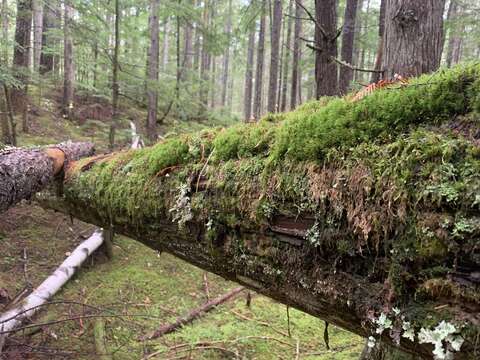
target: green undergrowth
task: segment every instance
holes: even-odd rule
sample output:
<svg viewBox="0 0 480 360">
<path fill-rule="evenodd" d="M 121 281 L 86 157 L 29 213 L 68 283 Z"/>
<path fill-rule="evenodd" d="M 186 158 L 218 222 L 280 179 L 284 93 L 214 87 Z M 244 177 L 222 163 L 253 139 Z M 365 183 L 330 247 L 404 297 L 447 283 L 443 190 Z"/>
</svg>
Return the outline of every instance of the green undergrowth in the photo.
<svg viewBox="0 0 480 360">
<path fill-rule="evenodd" d="M 244 294 L 207 314 L 176 332 L 155 340 L 145 342 L 137 340 L 143 335 L 149 334 L 163 324 L 174 320 L 206 301 L 204 286 L 204 272 L 167 254 L 160 254 L 130 239 L 118 237 L 115 242 L 113 259 L 109 262 L 100 256 L 76 275 L 74 281 L 55 297 L 56 301 L 67 300 L 76 301 L 96 307 L 83 309 L 89 315 L 106 315 L 106 342 L 108 351 L 114 353 L 114 359 L 126 359 L 140 358 L 146 353 L 162 351 L 155 359 L 163 359 L 188 354 L 183 347 L 175 351 L 175 345 L 187 344 L 194 359 L 224 359 L 230 356 L 216 349 L 196 349 L 196 344 L 212 342 L 218 347 L 238 352 L 240 358 L 277 359 L 287 354 L 287 358 L 295 358 L 297 340 L 304 359 L 357 359 L 363 345 L 363 339 L 333 326 L 329 329 L 331 351 L 326 350 L 323 340 L 323 321 L 290 308 L 290 323 L 291 337 L 288 336 L 286 307 L 261 296 L 254 296 L 250 309 L 246 307 Z M 94 319 L 85 319 L 82 328 L 77 321 L 65 322 L 49 329 L 58 338 L 52 343 L 66 350 L 79 352 L 76 358 L 90 360 L 95 353 L 92 330 Z M 210 297 L 220 296 L 236 285 L 209 273 L 208 277 Z M 68 304 L 55 306 L 45 317 L 58 319 L 80 311 L 82 307 Z"/>
</svg>

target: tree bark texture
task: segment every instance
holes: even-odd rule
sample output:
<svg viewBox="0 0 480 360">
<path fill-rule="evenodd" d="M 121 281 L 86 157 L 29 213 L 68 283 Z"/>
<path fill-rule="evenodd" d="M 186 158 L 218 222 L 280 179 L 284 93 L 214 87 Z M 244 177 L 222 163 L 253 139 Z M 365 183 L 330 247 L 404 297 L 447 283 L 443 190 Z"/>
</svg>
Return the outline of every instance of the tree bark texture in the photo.
<svg viewBox="0 0 480 360">
<path fill-rule="evenodd" d="M 23 199 L 28 199 L 51 183 L 55 176 L 59 174 L 70 162 L 86 156 L 91 156 L 95 150 L 92 143 L 77 143 L 67 142 L 55 146 L 35 149 L 17 149 L 7 150 L 0 152 L 0 213 L 6 210 Z"/>
<path fill-rule="evenodd" d="M 272 113 L 278 111 L 277 94 L 278 90 L 279 61 L 280 38 L 282 25 L 282 0 L 273 0 L 273 9 L 271 29 L 271 51 L 270 60 L 269 83 L 267 111 Z"/>
<path fill-rule="evenodd" d="M 301 44 L 302 21 L 301 18 L 303 14 L 302 4 L 302 0 L 295 0 L 296 7 L 295 10 L 295 19 L 293 47 L 292 72 L 291 86 L 290 95 L 291 95 L 290 102 L 290 109 L 293 110 L 297 105 L 297 98 L 299 86 L 300 71 L 299 67 L 301 52 L 300 46 Z"/>
<path fill-rule="evenodd" d="M 73 10 L 67 0 L 64 5 L 64 76 L 63 95 L 62 106 L 64 115 L 70 118 L 74 104 L 74 90 L 75 72 L 74 68 L 73 45 L 73 41 L 70 27 L 71 25 Z"/>
<path fill-rule="evenodd" d="M 262 8 L 261 12 L 259 33 L 258 37 L 257 52 L 256 66 L 255 77 L 255 85 L 254 96 L 253 111 L 255 120 L 258 121 L 262 114 L 262 99 L 264 63 L 265 40 L 266 22 L 266 14 L 265 16 L 266 9 L 265 2 L 262 2 Z"/>
<path fill-rule="evenodd" d="M 121 14 L 119 2 L 121 0 L 115 0 L 115 9 L 114 32 L 114 50 L 112 62 L 112 117 L 110 126 L 109 141 L 110 149 L 113 150 L 115 142 L 116 125 L 118 114 L 119 83 L 118 82 L 119 61 L 120 41 L 120 28 Z"/>
<path fill-rule="evenodd" d="M 423 1 L 409 0 L 386 0 L 385 31 L 385 37 L 383 49 L 383 66 L 386 78 L 393 78 L 396 73 L 404 77 L 410 77 L 435 71 L 440 65 L 443 43 L 443 16 L 445 4 L 445 0 L 427 0 Z"/>
<path fill-rule="evenodd" d="M 462 22 L 461 18 L 461 9 L 457 1 L 452 0 L 449 6 L 447 18 L 449 28 L 448 35 L 448 43 L 446 59 L 447 64 L 448 68 L 460 61 L 461 49 L 463 40 L 462 36 L 465 29 L 465 24 L 458 24 Z"/>
<path fill-rule="evenodd" d="M 11 88 L 11 100 L 14 112 L 22 115 L 27 106 L 27 89 L 29 65 L 31 32 L 32 14 L 32 0 L 19 0 L 17 3 L 17 10 L 15 34 L 15 41 L 13 59 L 13 67 L 16 72 L 16 76 L 22 85 L 18 88 Z"/>
<path fill-rule="evenodd" d="M 9 64 L 8 57 L 8 43 L 6 40 L 8 39 L 9 23 L 8 8 L 8 4 L 7 0 L 2 0 L 1 10 L 0 15 L 1 13 L 2 38 L 3 38 L 2 42 L 0 42 L 1 48 L 1 59 L 4 64 L 7 65 Z"/>
<path fill-rule="evenodd" d="M 385 23 L 386 0 L 381 0 L 379 19 L 379 28 L 378 37 L 379 35 L 377 50 L 375 65 L 375 70 L 380 71 L 382 70 L 383 50 L 384 43 Z M 377 72 L 372 74 L 371 83 L 377 83 L 382 78 L 382 74 Z"/>
<path fill-rule="evenodd" d="M 160 2 L 160 0 L 150 0 L 150 18 L 149 22 L 150 26 L 150 44 L 148 54 L 148 63 L 147 96 L 148 104 L 147 127 L 147 136 L 151 141 L 155 141 L 157 138 L 157 132 L 156 128 L 157 120 L 158 95 L 157 86 L 159 71 L 158 69 L 159 65 L 159 24 L 158 13 Z"/>
<path fill-rule="evenodd" d="M 244 120 L 247 122 L 252 119 L 252 110 L 253 88 L 253 76 L 254 62 L 255 40 L 255 23 L 249 30 L 246 67 L 245 74 L 245 80 L 244 103 Z"/>
<path fill-rule="evenodd" d="M 349 64 L 352 64 L 353 56 L 353 51 L 355 36 L 355 32 L 357 13 L 358 0 L 347 0 L 345 9 L 344 20 L 344 24 L 342 33 L 342 37 L 341 60 Z M 351 68 L 344 66 L 340 66 L 339 85 L 339 92 L 343 95 L 348 92 L 353 76 L 353 71 Z"/>
<path fill-rule="evenodd" d="M 315 68 L 316 90 L 316 98 L 318 99 L 323 96 L 332 96 L 338 94 L 338 83 L 337 64 L 331 59 L 337 57 L 337 36 L 337 0 L 317 0 L 315 7 L 316 26 L 315 27 Z"/>
</svg>

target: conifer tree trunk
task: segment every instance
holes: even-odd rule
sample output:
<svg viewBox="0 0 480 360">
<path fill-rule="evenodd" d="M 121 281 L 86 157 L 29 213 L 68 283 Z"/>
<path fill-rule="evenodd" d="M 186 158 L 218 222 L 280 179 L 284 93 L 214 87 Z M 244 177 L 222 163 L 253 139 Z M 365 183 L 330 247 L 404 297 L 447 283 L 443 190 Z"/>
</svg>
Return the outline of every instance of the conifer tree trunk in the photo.
<svg viewBox="0 0 480 360">
<path fill-rule="evenodd" d="M 43 16 L 44 6 L 43 0 L 33 0 L 33 19 L 34 29 L 33 34 L 34 38 L 33 55 L 33 67 L 35 71 L 39 70 L 42 45 Z"/>
<path fill-rule="evenodd" d="M 188 76 L 188 72 L 192 69 L 193 63 L 193 58 L 192 39 L 193 27 L 191 22 L 187 20 L 187 23 L 185 27 L 184 36 L 184 58 L 183 62 L 184 62 L 183 66 L 185 70 L 185 73 L 183 77 L 186 79 Z M 191 2 L 194 7 L 195 4 L 195 0 L 191 1 Z"/>
<path fill-rule="evenodd" d="M 205 111 L 208 107 L 208 98 L 209 77 L 209 72 L 211 63 L 211 59 L 208 52 L 208 44 L 206 34 L 209 28 L 210 16 L 210 4 L 209 0 L 205 0 L 204 4 L 203 15 L 203 25 L 205 29 L 203 33 L 202 40 L 201 58 L 200 71 L 200 75 L 202 82 L 200 92 L 200 101 L 203 107 L 202 111 Z"/>
<path fill-rule="evenodd" d="M 164 26 L 163 46 L 162 49 L 162 71 L 165 72 L 167 71 L 167 67 L 169 62 L 169 43 L 170 23 L 170 19 L 167 18 L 165 21 Z"/>
<path fill-rule="evenodd" d="M 453 65 L 458 63 L 460 59 L 461 48 L 462 44 L 462 35 L 465 29 L 465 25 L 463 24 L 459 26 L 458 21 L 461 15 L 460 7 L 456 0 L 451 0 L 448 11 L 447 20 L 449 22 L 448 43 L 447 54 L 446 58 L 447 66 L 450 67 Z"/>
<path fill-rule="evenodd" d="M 290 96 L 291 94 L 290 103 L 290 109 L 293 110 L 297 105 L 297 96 L 300 85 L 299 84 L 300 75 L 299 66 L 301 53 L 300 50 L 300 40 L 302 29 L 302 22 L 301 18 L 303 14 L 303 9 L 301 8 L 302 0 L 296 0 L 295 17 L 294 42 L 293 40 L 294 46 L 293 50 L 292 71 L 291 89 Z"/>
<path fill-rule="evenodd" d="M 245 82 L 244 105 L 244 120 L 247 122 L 251 120 L 252 116 L 252 104 L 253 82 L 253 71 L 254 61 L 255 39 L 255 24 L 250 28 L 248 40 L 247 57 L 245 77 Z"/>
<path fill-rule="evenodd" d="M 110 145 L 110 149 L 114 149 L 115 140 L 116 124 L 118 116 L 118 101 L 119 93 L 118 72 L 119 68 L 120 34 L 119 25 L 120 27 L 120 21 L 121 14 L 119 6 L 119 0 L 115 0 L 115 11 L 114 34 L 114 51 L 112 65 L 112 118 L 110 128 L 110 134 L 109 139 Z"/>
<path fill-rule="evenodd" d="M 230 42 L 231 38 L 232 18 L 232 0 L 228 0 L 228 10 L 226 28 L 226 33 L 228 37 L 228 42 L 227 47 L 224 54 L 223 64 L 222 85 L 221 106 L 224 107 L 226 106 L 227 97 L 228 81 L 229 70 L 230 56 Z"/>
<path fill-rule="evenodd" d="M 40 59 L 40 64 L 39 71 L 42 75 L 53 71 L 54 67 L 54 55 L 49 51 L 45 51 L 49 48 L 52 48 L 54 45 L 54 40 L 50 33 L 53 29 L 58 28 L 58 15 L 54 12 L 58 11 L 57 1 L 52 1 L 47 4 L 49 5 L 44 7 L 43 15 L 42 28 L 42 41 Z"/>
<path fill-rule="evenodd" d="M 287 104 L 288 81 L 289 69 L 290 56 L 291 48 L 291 42 L 293 15 L 293 6 L 294 0 L 290 0 L 289 4 L 288 13 L 289 16 L 288 19 L 286 39 L 284 49 L 283 73 L 282 88 L 282 94 L 280 104 L 280 111 L 283 112 L 286 110 Z"/>
<path fill-rule="evenodd" d="M 150 29 L 150 45 L 148 53 L 149 57 L 148 64 L 147 96 L 148 104 L 147 127 L 147 136 L 151 141 L 155 141 L 157 138 L 157 129 L 156 131 L 157 119 L 158 93 L 157 86 L 159 69 L 158 71 L 159 53 L 159 24 L 158 13 L 160 2 L 160 0 L 150 0 L 150 17 L 149 21 Z"/>
<path fill-rule="evenodd" d="M 17 11 L 15 33 L 15 39 L 13 59 L 13 65 L 17 78 L 22 85 L 11 89 L 11 100 L 13 108 L 18 114 L 23 114 L 27 107 L 27 91 L 30 51 L 30 47 L 32 15 L 32 0 L 17 0 Z"/>
<path fill-rule="evenodd" d="M 375 66 L 375 70 L 380 71 L 382 70 L 383 50 L 384 40 L 385 24 L 385 20 L 386 0 L 381 0 L 380 12 L 379 19 L 379 28 L 378 37 L 379 35 Z M 372 74 L 371 83 L 377 83 L 380 79 L 382 74 L 377 72 Z"/>
<path fill-rule="evenodd" d="M 7 66 L 9 62 L 8 61 L 8 41 L 7 43 L 8 35 L 9 24 L 8 7 L 8 1 L 6 0 L 2 0 L 1 15 L 2 37 L 3 40 L 0 44 L 2 48 L 1 49 L 1 59 L 3 63 Z"/>
<path fill-rule="evenodd" d="M 337 0 L 317 0 L 315 7 L 315 14 L 317 26 L 315 26 L 315 45 L 316 49 L 315 62 L 316 98 L 318 99 L 323 96 L 330 96 L 338 94 L 338 85 L 337 64 L 331 59 L 337 57 L 337 13 L 336 9 L 337 5 Z"/>
<path fill-rule="evenodd" d="M 262 112 L 262 98 L 264 57 L 265 36 L 266 24 L 266 20 L 265 13 L 266 11 L 265 2 L 262 2 L 262 8 L 261 13 L 259 35 L 258 39 L 257 58 L 256 63 L 255 84 L 255 88 L 253 110 L 255 120 L 257 121 L 260 119 Z"/>
<path fill-rule="evenodd" d="M 396 74 L 406 77 L 414 76 L 435 71 L 439 67 L 441 58 L 443 41 L 443 16 L 445 4 L 445 0 L 427 0 L 423 1 L 409 0 L 387 0 L 386 11 L 386 17 L 383 67 L 387 78 L 391 78 Z"/>
<path fill-rule="evenodd" d="M 271 47 L 269 84 L 267 108 L 267 112 L 277 112 L 278 110 L 277 96 L 278 86 L 279 55 L 280 38 L 282 23 L 282 0 L 274 0 L 273 5 L 273 11 L 271 25 Z"/>
<path fill-rule="evenodd" d="M 358 0 L 347 0 L 346 3 L 342 36 L 341 59 L 348 64 L 352 64 L 353 56 L 353 51 L 357 13 Z M 339 88 L 340 94 L 345 94 L 347 93 L 351 82 L 353 78 L 353 70 L 345 66 L 340 66 Z"/>
<path fill-rule="evenodd" d="M 71 111 L 73 107 L 74 97 L 74 74 L 73 51 L 73 43 L 70 26 L 71 26 L 72 13 L 73 11 L 68 1 L 66 1 L 64 5 L 64 81 L 63 92 L 62 107 L 64 116 L 71 118 Z"/>
</svg>

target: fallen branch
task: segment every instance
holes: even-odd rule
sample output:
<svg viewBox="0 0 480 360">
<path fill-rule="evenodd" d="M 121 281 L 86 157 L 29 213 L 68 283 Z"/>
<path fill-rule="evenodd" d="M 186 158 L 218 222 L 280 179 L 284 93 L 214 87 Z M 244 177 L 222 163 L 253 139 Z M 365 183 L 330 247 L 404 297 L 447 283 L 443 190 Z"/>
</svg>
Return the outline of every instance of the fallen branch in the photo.
<svg viewBox="0 0 480 360">
<path fill-rule="evenodd" d="M 99 318 L 95 321 L 94 328 L 94 335 L 96 354 L 99 360 L 111 360 L 112 358 L 107 350 L 105 339 L 105 322 L 103 318 Z"/>
<path fill-rule="evenodd" d="M 103 243 L 103 236 L 101 231 L 97 231 L 89 238 L 80 244 L 64 262 L 57 268 L 53 274 L 49 277 L 23 301 L 21 305 L 6 312 L 0 317 L 0 334 L 7 333 L 20 326 L 23 321 L 31 317 L 41 305 L 43 305 L 51 297 L 72 277 L 75 272 L 88 257 L 91 254 Z"/>
<path fill-rule="evenodd" d="M 62 172 L 67 164 L 71 161 L 77 160 L 82 157 L 94 155 L 94 145 L 88 142 L 80 143 L 67 142 L 57 145 L 46 147 L 29 149 L 13 148 L 0 152 L 0 213 L 24 199 L 29 199 L 37 192 L 45 188 L 58 175 Z"/>
<path fill-rule="evenodd" d="M 208 312 L 220 304 L 224 303 L 238 294 L 244 290 L 244 287 L 237 287 L 230 291 L 225 294 L 205 303 L 199 307 L 189 312 L 187 315 L 177 318 L 175 322 L 168 324 L 163 325 L 157 330 L 152 334 L 146 337 L 141 338 L 141 340 L 149 340 L 157 338 L 169 333 L 173 332 L 184 325 L 189 323 L 196 319 L 205 313 Z"/>
</svg>

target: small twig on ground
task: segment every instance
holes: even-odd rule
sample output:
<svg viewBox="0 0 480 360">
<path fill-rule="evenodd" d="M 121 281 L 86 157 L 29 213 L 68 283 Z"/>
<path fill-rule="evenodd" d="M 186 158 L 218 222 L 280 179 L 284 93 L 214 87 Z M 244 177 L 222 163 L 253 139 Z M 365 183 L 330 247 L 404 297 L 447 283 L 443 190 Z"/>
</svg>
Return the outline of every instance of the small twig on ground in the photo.
<svg viewBox="0 0 480 360">
<path fill-rule="evenodd" d="M 231 310 L 231 314 L 232 312 L 233 314 L 241 319 L 248 321 L 251 321 L 263 326 L 271 328 L 272 330 L 281 335 L 286 337 L 290 337 L 289 334 L 288 334 L 277 329 L 269 323 L 264 321 L 259 320 L 252 318 L 250 318 L 244 315 L 233 310 Z"/>
<path fill-rule="evenodd" d="M 229 300 L 234 297 L 246 288 L 242 287 L 238 287 L 223 295 L 205 303 L 199 307 L 190 311 L 187 315 L 177 318 L 175 322 L 168 324 L 163 324 L 160 328 L 150 335 L 141 337 L 140 340 L 149 340 L 157 338 L 174 331 L 186 324 L 187 324 L 206 313 L 213 309 L 217 306 Z"/>
<path fill-rule="evenodd" d="M 209 287 L 208 282 L 207 273 L 205 272 L 203 276 L 203 279 L 204 289 L 207 301 L 211 300 L 210 299 Z"/>
<path fill-rule="evenodd" d="M 289 307 L 290 308 L 287 304 L 286 308 L 287 318 L 287 324 L 288 336 L 291 337 L 291 334 L 290 319 Z"/>
<path fill-rule="evenodd" d="M 330 350 L 329 341 L 329 335 L 328 330 L 329 322 L 325 321 L 324 335 L 324 339 L 325 345 L 327 350 Z"/>
<path fill-rule="evenodd" d="M 296 353 L 295 360 L 298 360 L 300 356 L 300 342 L 298 338 L 297 337 L 296 346 Z"/>
</svg>

